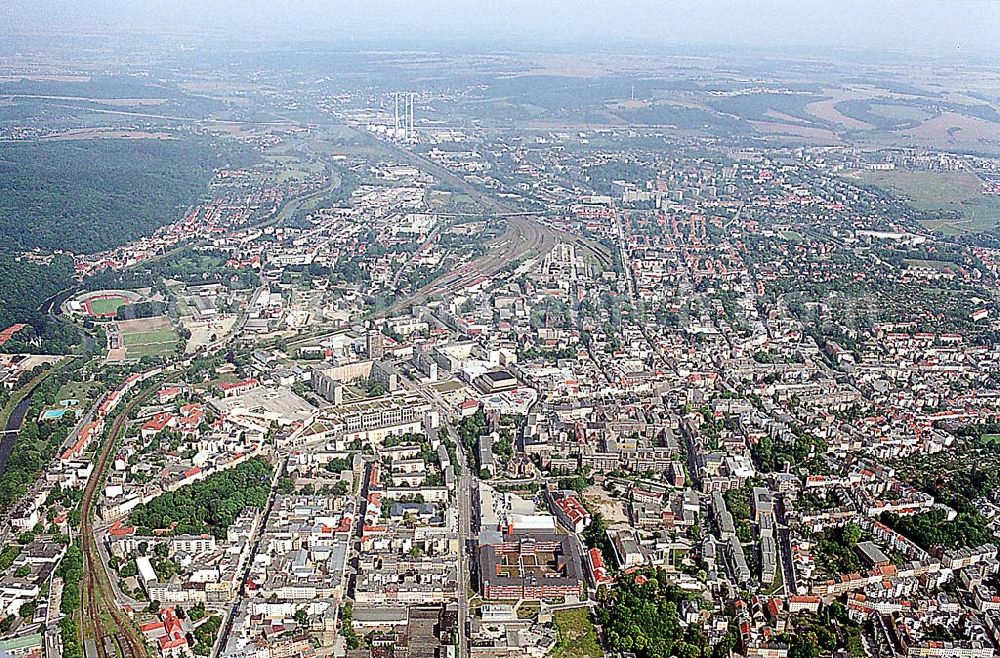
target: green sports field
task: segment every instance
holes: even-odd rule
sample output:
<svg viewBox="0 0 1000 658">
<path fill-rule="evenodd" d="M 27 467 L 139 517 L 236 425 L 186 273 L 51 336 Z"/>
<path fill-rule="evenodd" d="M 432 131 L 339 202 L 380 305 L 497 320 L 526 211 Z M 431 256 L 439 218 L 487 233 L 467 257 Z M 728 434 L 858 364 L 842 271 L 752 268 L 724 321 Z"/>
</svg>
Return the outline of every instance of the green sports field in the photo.
<svg viewBox="0 0 1000 658">
<path fill-rule="evenodd" d="M 123 335 L 126 352 L 126 358 L 132 360 L 141 358 L 145 356 L 169 356 L 175 352 L 178 336 L 172 327 L 142 331 L 128 332 Z"/>
<path fill-rule="evenodd" d="M 127 303 L 125 299 L 120 297 L 114 297 L 112 298 L 103 298 L 93 299 L 89 301 L 89 305 L 93 313 L 97 315 L 114 315 L 119 307 Z"/>
</svg>

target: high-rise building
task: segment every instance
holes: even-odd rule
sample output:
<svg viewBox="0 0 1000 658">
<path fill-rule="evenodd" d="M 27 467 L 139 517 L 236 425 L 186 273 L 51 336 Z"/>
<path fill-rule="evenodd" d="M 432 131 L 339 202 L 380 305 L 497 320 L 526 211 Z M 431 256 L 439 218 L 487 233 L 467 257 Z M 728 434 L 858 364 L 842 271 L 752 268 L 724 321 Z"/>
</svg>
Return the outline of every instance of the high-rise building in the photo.
<svg viewBox="0 0 1000 658">
<path fill-rule="evenodd" d="M 367 333 L 366 346 L 366 350 L 368 358 L 373 360 L 380 359 L 384 356 L 384 347 L 381 333 L 377 331 L 370 331 Z"/>
</svg>

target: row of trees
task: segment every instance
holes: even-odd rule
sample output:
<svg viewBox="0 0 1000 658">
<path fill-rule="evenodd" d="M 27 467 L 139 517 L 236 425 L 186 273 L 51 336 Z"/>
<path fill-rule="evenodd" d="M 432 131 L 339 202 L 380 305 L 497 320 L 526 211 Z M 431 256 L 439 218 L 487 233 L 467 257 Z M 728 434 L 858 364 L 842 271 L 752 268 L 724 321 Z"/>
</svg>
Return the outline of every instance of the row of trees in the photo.
<svg viewBox="0 0 1000 658">
<path fill-rule="evenodd" d="M 150 261 L 126 270 L 104 270 L 86 279 L 82 285 L 88 290 L 150 288 L 162 292 L 167 291 L 162 282 L 166 279 L 174 279 L 190 285 L 220 283 L 234 289 L 246 289 L 255 287 L 259 282 L 256 272 L 250 268 L 242 269 L 227 265 L 228 255 L 216 250 L 196 250 L 190 247 L 183 247 L 171 253 L 169 257 Z"/>
<path fill-rule="evenodd" d="M 485 413 L 480 407 L 473 415 L 463 418 L 458 427 L 458 432 L 466 449 L 473 451 L 480 436 L 487 433 L 487 425 Z"/>
<path fill-rule="evenodd" d="M 195 644 L 193 648 L 194 655 L 207 656 L 210 654 L 216 640 L 221 625 L 222 617 L 213 614 L 194 629 L 194 634 Z"/>
<path fill-rule="evenodd" d="M 154 317 L 166 314 L 167 306 L 164 302 L 154 301 L 143 301 L 132 304 L 126 304 L 119 306 L 116 312 L 116 318 L 119 320 L 127 320 Z"/>
<path fill-rule="evenodd" d="M 59 623 L 63 649 L 63 657 L 68 658 L 83 658 L 84 653 L 82 648 L 75 614 L 81 604 L 81 585 L 83 573 L 83 553 L 78 543 L 68 547 L 66 554 L 57 569 L 56 574 L 62 578 L 64 582 L 60 610 L 65 616 Z"/>
<path fill-rule="evenodd" d="M 210 533 L 221 539 L 243 509 L 250 508 L 263 508 L 269 496 L 272 468 L 263 457 L 255 457 L 233 468 L 209 476 L 204 480 L 183 486 L 175 491 L 162 494 L 148 503 L 135 507 L 130 516 L 131 522 L 137 527 L 140 534 L 149 535 L 158 529 L 170 530 L 175 534 L 193 534 Z"/>
</svg>

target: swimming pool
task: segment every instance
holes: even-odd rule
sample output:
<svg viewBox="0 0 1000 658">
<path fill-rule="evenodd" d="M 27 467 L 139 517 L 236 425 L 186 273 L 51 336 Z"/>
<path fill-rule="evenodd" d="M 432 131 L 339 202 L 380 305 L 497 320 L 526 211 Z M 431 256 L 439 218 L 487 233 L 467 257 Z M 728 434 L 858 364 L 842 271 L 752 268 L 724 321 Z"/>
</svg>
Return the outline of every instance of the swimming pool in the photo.
<svg viewBox="0 0 1000 658">
<path fill-rule="evenodd" d="M 51 409 L 43 411 L 41 417 L 46 420 L 59 419 L 63 417 L 67 410 L 65 409 Z"/>
</svg>

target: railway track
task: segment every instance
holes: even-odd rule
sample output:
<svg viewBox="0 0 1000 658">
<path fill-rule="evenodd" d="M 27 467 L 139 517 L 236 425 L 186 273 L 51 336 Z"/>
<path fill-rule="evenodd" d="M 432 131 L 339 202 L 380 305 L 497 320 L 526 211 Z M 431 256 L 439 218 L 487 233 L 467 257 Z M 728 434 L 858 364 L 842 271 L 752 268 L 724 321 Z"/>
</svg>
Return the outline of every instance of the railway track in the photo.
<svg viewBox="0 0 1000 658">
<path fill-rule="evenodd" d="M 467 263 L 453 272 L 436 279 L 411 295 L 379 313 L 383 318 L 407 306 L 413 306 L 439 294 L 456 292 L 483 278 L 494 276 L 509 264 L 527 256 L 543 255 L 552 249 L 560 242 L 572 243 L 589 252 L 606 267 L 610 267 L 613 261 L 604 251 L 582 236 L 546 224 L 531 214 L 518 211 L 472 185 L 467 181 L 445 167 L 421 155 L 391 142 L 379 142 L 392 149 L 404 159 L 467 194 L 498 216 L 506 218 L 507 229 L 489 245 L 494 251 Z"/>
<path fill-rule="evenodd" d="M 84 573 L 82 584 L 84 603 L 81 609 L 81 622 L 79 626 L 82 641 L 91 636 L 97 654 L 86 658 L 118 658 L 119 654 L 116 644 L 123 658 L 147 658 L 146 645 L 132 622 L 117 605 L 116 596 L 101 558 L 93 526 L 93 505 L 106 474 L 109 460 L 115 449 L 117 440 L 131 411 L 151 395 L 160 385 L 162 378 L 156 378 L 153 383 L 138 394 L 118 413 L 101 447 L 97 463 L 85 489 L 81 505 L 80 540 L 83 551 Z M 110 618 L 117 633 L 110 634 L 105 627 L 105 612 Z"/>
</svg>

